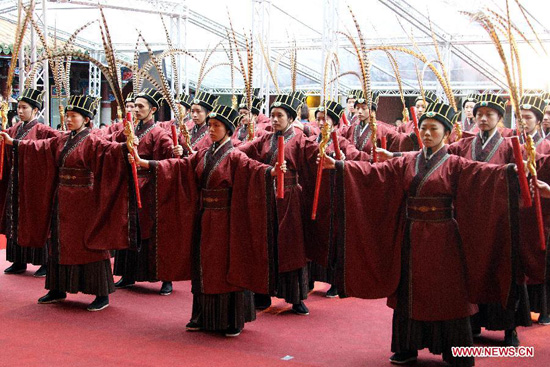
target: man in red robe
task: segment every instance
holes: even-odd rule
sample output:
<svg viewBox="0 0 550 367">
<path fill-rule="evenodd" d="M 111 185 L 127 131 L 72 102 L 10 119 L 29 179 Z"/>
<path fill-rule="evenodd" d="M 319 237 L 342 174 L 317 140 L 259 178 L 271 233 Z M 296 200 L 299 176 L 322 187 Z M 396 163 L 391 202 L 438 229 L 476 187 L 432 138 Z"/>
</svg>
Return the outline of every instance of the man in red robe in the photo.
<svg viewBox="0 0 550 367">
<path fill-rule="evenodd" d="M 4 270 L 4 274 L 17 274 L 25 272 L 28 263 L 41 266 L 33 275 L 37 277 L 44 277 L 46 273 L 46 267 L 47 253 L 44 241 L 44 247 L 20 247 L 17 242 L 17 220 L 19 212 L 18 187 L 19 176 L 12 174 L 12 171 L 18 172 L 17 161 L 13 159 L 14 149 L 6 146 L 4 153 L 5 157 L 3 171 L 0 184 L 0 207 L 2 215 L 0 233 L 5 234 L 7 239 L 6 256 L 7 261 L 12 262 L 11 266 Z M 23 92 L 19 99 L 17 110 L 20 121 L 6 131 L 10 137 L 20 140 L 37 140 L 46 139 L 60 135 L 58 131 L 38 122 L 36 116 L 42 108 L 43 93 L 35 89 L 27 88 Z"/>
<path fill-rule="evenodd" d="M 125 250 L 117 251 L 115 255 L 114 274 L 122 277 L 115 285 L 118 289 L 132 286 L 137 282 L 149 281 L 149 282 L 162 280 L 160 295 L 168 295 L 172 293 L 172 282 L 158 277 L 156 262 L 156 255 L 157 247 L 152 233 L 157 220 L 154 208 L 154 199 L 156 184 L 150 172 L 143 170 L 138 170 L 138 178 L 142 207 L 138 212 L 141 243 L 139 250 Z M 135 135 L 139 140 L 138 153 L 142 158 L 160 160 L 182 155 L 181 147 L 177 149 L 173 145 L 172 139 L 166 130 L 156 124 L 153 117 L 163 99 L 162 94 L 154 89 L 146 88 L 135 97 L 135 115 L 138 122 L 135 128 Z M 111 135 L 113 140 L 119 142 L 126 142 L 126 132 L 122 130 Z"/>
</svg>

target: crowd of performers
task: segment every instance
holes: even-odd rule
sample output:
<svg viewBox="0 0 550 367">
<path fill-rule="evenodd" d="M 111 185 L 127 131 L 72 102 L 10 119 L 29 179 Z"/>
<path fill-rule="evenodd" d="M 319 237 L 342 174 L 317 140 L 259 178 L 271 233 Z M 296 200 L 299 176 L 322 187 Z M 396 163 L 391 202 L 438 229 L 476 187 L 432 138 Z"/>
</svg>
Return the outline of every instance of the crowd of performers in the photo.
<svg viewBox="0 0 550 367">
<path fill-rule="evenodd" d="M 219 331 L 228 336 L 239 336 L 246 323 L 256 319 L 256 311 L 270 307 L 272 296 L 285 300 L 299 316 L 310 314 L 305 302 L 315 280 L 331 284 L 327 297 L 388 298 L 388 306 L 393 308 L 391 362 L 399 364 L 416 360 L 418 350 L 426 348 L 452 365 L 473 365 L 474 359 L 452 357 L 451 346 L 471 346 L 483 330 L 503 330 L 506 345 L 519 346 L 516 326 L 531 326 L 531 311 L 540 313 L 539 324 L 550 325 L 546 252 L 530 235 L 537 230 L 532 211 L 522 203 L 512 142 L 517 131 L 503 127 L 507 101 L 495 94 L 471 95 L 463 103 L 462 139 L 454 134 L 455 111 L 428 92 L 416 99 L 418 130 L 412 121 L 398 128 L 378 120 L 375 132 L 368 120 L 378 107 L 378 96 L 373 92 L 370 106 L 362 91 L 348 96 L 347 111 L 336 101 L 327 101 L 315 112 L 316 122 L 299 122 L 297 117 L 306 97 L 300 92 L 277 95 L 267 117 L 259 112 L 264 101 L 256 96 L 249 111 L 245 102 L 235 109 L 217 103 L 217 96 L 201 91 L 192 98 L 180 94 L 176 99 L 183 109 L 191 143 L 187 144 L 177 121 L 157 122 L 154 118 L 164 96 L 151 87 L 126 97 L 126 109 L 134 115 L 136 126 L 119 122 L 99 130 L 91 125 L 99 101 L 87 95 L 71 96 L 66 107 L 66 131 L 57 131 L 36 120 L 44 94 L 28 87 L 19 97 L 17 108 L 18 122 L 0 134 L 5 154 L 0 194 L 2 211 L 1 232 L 7 236 L 7 260 L 12 263 L 4 274 L 23 274 L 28 264 L 41 265 L 34 276 L 45 276 L 46 294 L 37 300 L 41 305 L 63 301 L 70 292 L 96 296 L 87 310 L 100 311 L 109 305 L 109 294 L 140 282 L 161 282 L 160 295 L 170 295 L 173 281 L 192 280 L 193 306 L 187 331 Z M 524 96 L 520 104 L 526 130 L 536 145 L 539 181 L 534 184 L 541 194 L 543 214 L 548 217 L 545 197 L 550 197 L 550 124 L 550 100 L 545 96 Z M 319 163 L 323 169 L 315 221 L 311 216 Z M 335 131 L 322 157 L 318 152 L 323 128 Z M 135 151 L 130 151 L 125 140 L 134 139 Z M 131 167 L 137 165 L 137 186 Z M 112 275 L 122 276 L 115 284 Z"/>
</svg>

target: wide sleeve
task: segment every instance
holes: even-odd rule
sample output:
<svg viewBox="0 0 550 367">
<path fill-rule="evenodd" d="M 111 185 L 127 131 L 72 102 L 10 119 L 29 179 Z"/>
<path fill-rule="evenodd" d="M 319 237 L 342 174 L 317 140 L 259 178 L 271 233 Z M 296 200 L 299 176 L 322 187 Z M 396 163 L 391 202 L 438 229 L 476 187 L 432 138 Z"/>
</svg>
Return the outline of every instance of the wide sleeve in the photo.
<svg viewBox="0 0 550 367">
<path fill-rule="evenodd" d="M 268 144 L 267 140 L 266 140 L 265 135 L 261 137 L 240 145 L 235 148 L 241 151 L 250 158 L 259 161 L 261 160 L 261 153 L 263 144 Z"/>
<path fill-rule="evenodd" d="M 13 175 L 17 177 L 19 208 L 17 221 L 18 235 L 18 245 L 26 247 L 43 247 L 49 235 L 53 199 L 58 180 L 58 169 L 55 156 L 60 141 L 56 138 L 36 141 L 24 140 L 14 140 L 13 158 L 16 163 L 13 168 Z"/>
<path fill-rule="evenodd" d="M 345 156 L 346 160 L 369 161 L 373 157 L 367 152 L 359 151 L 351 142 L 343 137 L 338 137 L 340 149 Z"/>
<path fill-rule="evenodd" d="M 512 258 L 518 259 L 519 243 L 519 226 L 518 222 L 519 192 L 517 176 L 513 165 L 501 166 L 469 161 L 461 158 L 461 170 L 456 189 L 455 211 L 464 250 L 469 294 L 471 303 L 485 303 L 500 302 L 505 306 L 514 272 Z"/>
<path fill-rule="evenodd" d="M 151 168 L 154 172 L 157 187 L 155 199 L 156 233 L 155 239 L 157 248 L 157 278 L 167 281 L 191 280 L 191 266 L 192 260 L 191 256 L 192 242 L 200 239 L 193 237 L 199 235 L 199 191 L 194 168 L 197 153 L 188 158 L 178 159 L 170 159 L 159 161 L 151 161 Z"/>
<path fill-rule="evenodd" d="M 137 224 L 136 205 L 133 178 L 127 159 L 128 152 L 126 144 L 107 142 L 96 136 L 89 135 L 88 154 L 90 158 L 89 163 L 94 179 L 93 190 L 94 208 L 80 208 L 91 216 L 85 234 L 85 246 L 91 250 L 110 250 L 132 248 L 137 247 Z"/>
<path fill-rule="evenodd" d="M 404 157 L 372 165 L 367 162 L 349 161 L 337 163 L 337 190 L 335 207 L 338 226 L 337 270 L 338 274 L 337 279 L 338 288 L 342 295 L 370 299 L 387 297 L 396 291 L 400 276 L 400 259 L 404 228 L 403 212 L 402 208 L 405 194 L 402 184 L 404 177 Z"/>
<path fill-rule="evenodd" d="M 231 220 L 230 229 L 230 261 L 227 281 L 233 285 L 267 295 L 269 287 L 269 280 L 274 275 L 269 273 L 269 249 L 273 247 L 275 239 L 273 231 L 273 219 L 271 215 L 274 211 L 273 182 L 271 175 L 272 167 L 248 158 L 243 152 L 230 157 L 236 160 L 233 182 L 230 215 Z"/>
</svg>

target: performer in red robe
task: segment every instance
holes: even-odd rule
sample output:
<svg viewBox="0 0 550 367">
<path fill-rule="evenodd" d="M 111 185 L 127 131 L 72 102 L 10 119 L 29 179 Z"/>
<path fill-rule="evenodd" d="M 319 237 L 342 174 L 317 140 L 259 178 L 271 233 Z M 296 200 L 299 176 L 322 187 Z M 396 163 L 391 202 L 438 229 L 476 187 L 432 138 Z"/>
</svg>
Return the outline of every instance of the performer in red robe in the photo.
<svg viewBox="0 0 550 367">
<path fill-rule="evenodd" d="M 324 172 L 321 183 L 318 206 L 315 220 L 311 220 L 311 211 L 315 189 L 315 176 L 307 177 L 303 182 L 307 185 L 304 186 L 305 210 L 304 223 L 306 251 L 306 256 L 310 261 L 308 265 L 310 289 L 313 289 L 314 281 L 328 282 L 331 286 L 325 297 L 332 298 L 337 297 L 338 293 L 335 281 L 337 225 L 334 213 L 331 209 L 335 204 L 335 172 Z M 334 101 L 328 101 L 317 110 L 317 115 L 322 113 L 322 117 L 319 121 L 321 129 L 325 123 L 330 124 L 331 130 L 337 131 L 344 111 L 343 107 Z M 338 136 L 338 145 L 346 160 L 370 160 L 371 156 L 367 153 L 359 150 L 343 137 Z M 310 152 L 306 152 L 307 156 L 315 155 L 319 149 L 317 145 L 321 142 L 322 136 L 308 138 L 317 144 L 308 146 Z M 326 147 L 325 153 L 335 159 L 335 149 L 331 136 Z"/>
<path fill-rule="evenodd" d="M 415 99 L 415 103 L 414 107 L 416 112 L 416 116 L 419 118 L 430 104 L 440 102 L 436 94 L 430 91 L 424 91 L 424 98 L 420 93 Z M 401 133 L 408 133 L 406 134 L 414 133 L 414 123 L 412 119 L 409 122 L 404 124 L 397 128 L 397 131 Z"/>
<path fill-rule="evenodd" d="M 89 124 L 95 113 L 99 100 L 88 96 L 71 96 L 66 109 L 67 126 L 71 131 L 56 138 L 36 141 L 26 140 L 15 140 L 5 133 L 1 134 L 6 143 L 14 146 L 14 161 L 18 162 L 13 174 L 19 177 L 19 204 L 17 240 L 20 246 L 41 246 L 49 237 L 46 288 L 50 291 L 38 300 L 39 303 L 53 303 L 66 299 L 66 293 L 83 293 L 95 295 L 95 299 L 88 307 L 88 311 L 100 311 L 109 305 L 109 295 L 114 289 L 109 250 L 125 248 L 136 243 L 136 222 L 132 212 L 135 207 L 129 170 L 126 160 L 127 152 L 126 145 L 108 142 L 90 132 Z M 36 189 L 37 181 L 41 183 L 40 191 Z"/>
<path fill-rule="evenodd" d="M 368 122 L 371 111 L 376 112 L 378 96 L 374 91 L 372 106 L 368 108 L 366 99 L 361 92 L 355 103 L 355 112 L 359 122 L 343 128 L 341 135 L 349 141 L 353 143 L 358 150 L 372 154 L 372 140 L 371 142 L 372 131 Z M 387 143 L 387 150 L 393 152 L 411 151 L 415 150 L 414 135 L 409 133 L 399 133 L 396 129 L 387 127 L 386 125 L 377 123 L 376 140 L 377 138 L 377 146 L 380 147 L 380 142 L 382 137 L 386 137 Z"/>
<path fill-rule="evenodd" d="M 474 362 L 473 358 L 454 358 L 450 347 L 473 345 L 469 316 L 476 312 L 475 303 L 497 302 L 506 303 L 513 275 L 512 258 L 512 240 L 516 238 L 518 197 L 517 177 L 513 166 L 498 166 L 469 161 L 461 157 L 448 154 L 444 139 L 451 131 L 454 112 L 448 105 L 432 104 L 420 119 L 423 150 L 379 164 L 351 161 L 337 163 L 339 193 L 336 210 L 341 228 L 339 242 L 343 246 L 338 252 L 338 288 L 340 295 L 367 298 L 389 297 L 388 305 L 394 309 L 391 362 L 402 364 L 416 360 L 417 350 L 428 348 L 433 354 L 442 354 L 444 360 L 452 365 L 471 366 Z M 325 158 L 327 168 L 335 167 L 332 158 Z M 491 208 L 491 218 L 485 216 L 487 208 Z"/>
<path fill-rule="evenodd" d="M 116 133 L 114 132 L 120 131 L 124 129 L 124 121 L 116 121 L 108 126 L 102 127 L 98 129 L 94 129 L 93 132 L 101 134 L 110 140 L 110 135 Z M 126 96 L 125 103 L 125 108 L 126 112 L 129 112 L 133 113 L 135 108 L 135 96 L 133 92 L 131 92 Z"/>
<path fill-rule="evenodd" d="M 480 95 L 473 112 L 480 131 L 473 137 L 464 138 L 457 142 L 450 145 L 448 150 L 450 154 L 458 155 L 474 161 L 502 164 L 514 163 L 513 149 L 511 140 L 501 136 L 498 126 L 505 113 L 506 101 L 499 96 L 491 94 Z M 479 304 L 480 312 L 472 318 L 472 326 L 473 332 L 476 337 L 481 334 L 481 327 L 491 330 L 505 330 L 505 344 L 513 346 L 519 345 L 519 340 L 517 335 L 516 326 L 530 326 L 531 322 L 526 284 L 522 274 L 518 274 L 517 278 L 513 280 L 508 303 L 504 309 L 500 303 L 486 304 Z M 520 267 L 516 257 L 514 267 Z"/>
<path fill-rule="evenodd" d="M 0 206 L 2 214 L 0 233 L 5 234 L 7 239 L 6 254 L 6 260 L 14 264 L 4 270 L 4 274 L 17 274 L 25 272 L 28 264 L 40 265 L 39 269 L 34 273 L 34 277 L 44 277 L 46 273 L 47 252 L 45 247 L 46 241 L 43 247 L 20 247 L 17 242 L 17 219 L 19 211 L 18 188 L 18 177 L 13 175 L 11 171 L 18 171 L 17 162 L 13 158 L 13 148 L 5 147 L 5 155 L 3 173 L 0 184 Z M 42 109 L 43 93 L 35 89 L 26 88 L 19 98 L 17 110 L 20 121 L 5 131 L 10 137 L 20 140 L 40 140 L 57 136 L 61 133 L 41 123 L 36 119 L 38 112 Z"/>
<path fill-rule="evenodd" d="M 274 132 L 267 133 L 261 137 L 238 147 L 249 157 L 264 163 L 272 165 L 276 162 L 278 153 L 278 136 L 284 136 L 284 154 L 288 169 L 284 179 L 284 199 L 276 200 L 276 213 L 272 213 L 273 217 L 271 230 L 276 234 L 276 241 L 270 249 L 270 265 L 269 294 L 255 294 L 257 309 L 265 309 L 271 305 L 271 296 L 282 298 L 287 302 L 292 304 L 292 310 L 296 313 L 302 315 L 308 315 L 309 311 L 303 302 L 307 297 L 308 290 L 307 263 L 305 251 L 303 217 L 304 213 L 302 188 L 305 177 L 312 177 L 308 170 L 316 170 L 315 160 L 318 153 L 316 149 L 308 149 L 309 146 L 317 146 L 314 142 L 310 140 L 300 131 L 293 128 L 292 124 L 297 115 L 297 111 L 301 104 L 301 100 L 289 95 L 279 95 L 271 106 L 271 116 Z M 311 155 L 307 156 L 308 151 Z"/>
<path fill-rule="evenodd" d="M 478 99 L 478 94 L 469 94 L 464 100 L 462 104 L 462 110 L 464 114 L 462 124 L 462 132 L 469 132 L 473 130 L 476 126 L 473 111 L 474 106 Z"/>
<path fill-rule="evenodd" d="M 234 148 L 230 139 L 239 118 L 237 111 L 225 106 L 217 106 L 207 118 L 210 138 L 215 142 L 210 148 L 202 149 L 190 157 L 179 160 L 151 161 L 140 160 L 140 165 L 153 170 L 159 183 L 157 195 L 157 212 L 159 217 L 158 240 L 159 248 L 164 249 L 159 254 L 159 268 L 168 278 L 176 280 L 192 278 L 193 308 L 191 319 L 186 327 L 188 331 L 208 330 L 224 332 L 227 337 L 240 335 L 245 323 L 255 320 L 255 311 L 251 290 L 266 292 L 267 288 L 268 266 L 267 197 L 272 195 L 273 187 L 271 176 L 276 173 L 271 167 L 253 160 Z"/>
<path fill-rule="evenodd" d="M 191 122 L 189 118 L 189 112 L 191 105 L 192 100 L 190 96 L 189 96 L 184 93 L 181 93 L 175 97 L 175 102 L 181 106 L 180 114 L 183 116 L 183 122 L 187 128 Z M 158 125 L 166 130 L 170 135 L 172 134 L 171 125 L 176 126 L 176 130 L 178 134 L 178 142 L 180 146 L 185 147 L 185 138 L 180 128 L 179 122 L 174 119 L 169 121 L 157 122 Z M 184 154 L 187 155 L 188 151 L 184 148 Z"/>
<path fill-rule="evenodd" d="M 550 141 L 543 138 L 538 129 L 543 118 L 545 103 L 543 99 L 537 96 L 523 96 L 520 101 L 521 114 L 525 127 L 526 133 L 532 137 L 536 150 L 537 155 L 548 155 L 550 152 Z M 529 297 L 530 310 L 539 314 L 538 323 L 542 325 L 550 325 L 550 320 L 548 304 L 548 290 L 550 282 L 548 278 L 548 270 L 546 270 L 545 278 L 539 279 L 533 279 L 529 278 L 527 281 L 527 289 Z M 547 172 L 544 172 L 545 164 L 539 164 L 542 169 L 541 176 L 545 179 L 550 178 Z M 549 218 L 545 218 L 546 232 L 548 232 Z M 546 251 L 546 269 L 549 263 L 548 251 Z M 536 218 L 532 218 L 529 222 L 536 223 Z M 543 205 L 543 209 L 548 208 L 547 205 Z M 547 214 L 547 210 L 543 210 L 543 214 Z M 548 200 L 542 200 L 544 201 L 548 204 Z M 532 231 L 536 231 L 535 227 Z"/>
<path fill-rule="evenodd" d="M 244 142 L 247 140 L 250 117 L 251 116 L 254 126 L 255 132 L 253 137 L 259 137 L 264 133 L 264 129 L 258 125 L 258 115 L 260 114 L 260 110 L 264 102 L 262 98 L 253 97 L 252 106 L 249 112 L 247 104 L 243 101 L 239 106 L 239 113 L 241 117 L 240 124 L 237 128 L 235 134 L 233 134 L 232 138 L 235 143 L 237 141 Z"/>
<path fill-rule="evenodd" d="M 156 183 L 150 172 L 145 170 L 138 170 L 138 177 L 142 208 L 138 211 L 141 242 L 139 250 L 132 249 L 117 251 L 115 255 L 114 274 L 123 277 L 115 284 L 118 289 L 132 286 L 137 282 L 149 282 L 162 281 L 160 295 L 168 295 L 172 293 L 172 282 L 166 279 L 158 278 L 156 262 L 156 254 L 157 248 L 152 234 L 156 221 L 154 206 Z M 161 93 L 151 88 L 146 88 L 135 97 L 135 112 L 138 122 L 135 128 L 135 135 L 139 140 L 138 153 L 145 159 L 152 159 L 159 160 L 171 158 L 175 156 L 181 156 L 182 152 L 181 147 L 177 149 L 173 146 L 173 140 L 166 130 L 156 125 L 153 116 L 159 107 L 163 97 Z M 119 142 L 126 142 L 126 132 L 122 130 L 111 135 L 113 140 Z"/>
<path fill-rule="evenodd" d="M 191 148 L 194 152 L 204 148 L 210 147 L 213 143 L 210 139 L 208 132 L 208 126 L 206 122 L 206 119 L 208 115 L 214 108 L 219 97 L 206 92 L 200 91 L 196 95 L 191 104 L 191 108 L 190 113 L 192 121 L 194 125 L 190 130 L 190 138 Z"/>
</svg>

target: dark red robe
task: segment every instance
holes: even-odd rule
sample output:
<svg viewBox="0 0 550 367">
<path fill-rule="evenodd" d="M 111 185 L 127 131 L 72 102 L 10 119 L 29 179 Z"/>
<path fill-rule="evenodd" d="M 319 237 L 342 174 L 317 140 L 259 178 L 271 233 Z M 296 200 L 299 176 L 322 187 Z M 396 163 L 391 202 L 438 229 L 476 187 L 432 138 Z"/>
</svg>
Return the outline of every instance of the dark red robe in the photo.
<svg viewBox="0 0 550 367">
<path fill-rule="evenodd" d="M 131 213 L 132 203 L 132 184 L 127 163 L 127 150 L 124 144 L 107 142 L 86 129 L 70 139 L 72 133 L 66 133 L 56 138 L 38 141 L 14 140 L 14 155 L 18 162 L 19 185 L 19 196 L 18 241 L 21 246 L 40 246 L 48 239 L 53 212 L 58 214 L 56 220 L 58 227 L 52 230 L 52 240 L 58 244 L 59 257 L 56 262 L 62 265 L 77 265 L 95 262 L 109 258 L 109 250 L 127 248 L 135 245 L 136 223 Z M 37 190 L 36 182 L 40 182 L 40 190 Z"/>
<path fill-rule="evenodd" d="M 383 124 L 377 122 L 377 129 L 376 133 L 377 147 L 381 147 L 381 138 L 386 136 L 387 144 L 387 150 L 394 152 L 402 152 L 415 150 L 414 142 L 410 134 L 396 132 L 395 128 L 390 128 Z M 358 150 L 368 152 L 370 155 L 372 152 L 372 143 L 371 138 L 372 132 L 369 124 L 366 124 L 364 128 L 360 123 L 357 123 L 345 128 L 341 132 L 341 136 L 342 136 L 355 145 Z"/>
<path fill-rule="evenodd" d="M 239 291 L 247 289 L 262 293 L 268 293 L 268 206 L 273 189 L 269 166 L 250 159 L 233 147 L 230 141 L 213 154 L 211 149 L 203 149 L 191 157 L 178 160 L 172 159 L 154 163 L 153 167 L 158 185 L 156 201 L 157 205 L 158 227 L 156 235 L 158 247 L 159 277 L 172 280 L 190 280 L 192 266 L 198 266 L 200 270 L 198 292 L 206 294 L 218 294 Z M 196 261 L 192 260 L 193 241 L 200 241 L 199 252 L 193 255 Z"/>
<path fill-rule="evenodd" d="M 423 321 L 455 319 L 468 316 L 475 310 L 469 303 L 492 302 L 506 303 L 511 280 L 512 209 L 517 203 L 516 181 L 512 167 L 486 165 L 447 154 L 445 148 L 434 155 L 434 161 L 426 165 L 424 155 L 419 152 L 379 164 L 349 161 L 337 165 L 340 177 L 340 193 L 338 198 L 343 249 L 339 252 L 340 283 L 338 289 L 344 295 L 366 298 L 390 297 L 389 304 L 395 306 L 397 285 L 401 276 L 401 248 L 407 230 L 410 246 L 409 271 L 410 318 Z M 423 208 L 443 206 L 441 211 L 423 210 Z M 484 221 L 487 206 L 491 208 L 491 217 Z M 480 185 L 491 189 L 479 190 Z M 414 203 L 408 201 L 412 197 L 416 198 Z M 427 201 L 421 204 L 422 197 Z"/>
<path fill-rule="evenodd" d="M 283 134 L 285 142 L 285 158 L 287 166 L 287 172 L 285 176 L 285 182 L 284 199 L 278 199 L 276 203 L 278 226 L 277 236 L 278 254 L 278 273 L 288 272 L 302 268 L 306 265 L 303 218 L 304 212 L 303 199 L 302 188 L 305 179 L 314 175 L 309 170 L 316 170 L 316 159 L 318 150 L 315 149 L 316 143 L 310 140 L 299 130 L 289 127 Z M 244 152 L 247 156 L 258 161 L 274 166 L 277 160 L 278 150 L 277 141 L 279 135 L 271 132 L 264 135 L 260 138 L 241 145 L 237 148 Z M 308 149 L 312 145 L 313 149 Z"/>
</svg>

